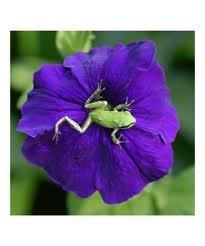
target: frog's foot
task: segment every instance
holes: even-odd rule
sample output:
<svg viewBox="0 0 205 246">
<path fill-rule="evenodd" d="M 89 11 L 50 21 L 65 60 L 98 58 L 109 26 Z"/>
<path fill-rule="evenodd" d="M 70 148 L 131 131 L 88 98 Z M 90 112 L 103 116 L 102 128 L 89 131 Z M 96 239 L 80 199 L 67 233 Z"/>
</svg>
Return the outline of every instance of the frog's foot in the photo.
<svg viewBox="0 0 205 246">
<path fill-rule="evenodd" d="M 121 140 L 122 136 L 122 134 L 117 138 L 116 139 L 116 144 L 120 145 L 121 148 L 121 144 L 124 143 L 128 143 L 130 141 L 125 140 Z"/>
<path fill-rule="evenodd" d="M 111 136 L 113 143 L 114 143 L 120 146 L 121 148 L 121 144 L 123 143 L 127 143 L 130 141 L 122 140 L 121 141 L 122 135 L 122 133 L 119 137 L 115 137 L 117 136 L 115 135 L 119 129 L 114 129 L 111 135 Z"/>
<path fill-rule="evenodd" d="M 55 130 L 55 134 L 52 139 L 52 140 L 56 140 L 56 145 L 58 143 L 59 135 L 61 135 L 61 133 L 58 129 L 58 127 L 56 127 Z"/>
<path fill-rule="evenodd" d="M 124 108 L 121 109 L 124 111 L 130 111 L 132 110 L 128 107 L 134 103 L 134 99 L 130 102 L 128 104 L 128 97 L 126 97 L 126 100 L 124 104 L 123 103 L 124 107 Z"/>
<path fill-rule="evenodd" d="M 102 78 L 98 83 L 97 89 L 92 93 L 90 97 L 86 100 L 85 105 L 90 103 L 94 100 L 98 100 L 102 98 L 101 94 L 105 89 L 105 87 L 102 88 Z"/>
<path fill-rule="evenodd" d="M 105 90 L 105 87 L 102 88 L 102 80 L 103 82 L 102 78 L 98 83 L 98 85 L 96 91 L 97 96 L 101 96 L 100 95 L 102 92 L 103 91 Z"/>
</svg>

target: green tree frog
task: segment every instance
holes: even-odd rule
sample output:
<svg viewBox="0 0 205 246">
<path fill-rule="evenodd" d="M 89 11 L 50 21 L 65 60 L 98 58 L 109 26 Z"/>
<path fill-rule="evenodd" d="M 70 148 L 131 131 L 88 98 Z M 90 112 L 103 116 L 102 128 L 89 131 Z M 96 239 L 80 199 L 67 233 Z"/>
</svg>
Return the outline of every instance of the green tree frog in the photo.
<svg viewBox="0 0 205 246">
<path fill-rule="evenodd" d="M 55 127 L 55 134 L 53 138 L 56 138 L 56 144 L 58 141 L 58 135 L 61 134 L 59 130 L 60 125 L 65 121 L 73 128 L 81 134 L 85 132 L 92 123 L 95 123 L 103 127 L 113 129 L 111 134 L 111 138 L 114 144 L 119 145 L 128 141 L 121 141 L 121 134 L 117 139 L 116 134 L 119 130 L 126 129 L 132 127 L 136 123 L 136 119 L 131 115 L 129 107 L 133 102 L 128 103 L 128 97 L 124 104 L 119 104 L 113 108 L 109 105 L 107 101 L 99 101 L 91 102 L 94 100 L 102 98 L 100 95 L 105 88 L 102 88 L 102 81 L 100 81 L 97 88 L 87 100 L 84 105 L 85 108 L 91 110 L 87 118 L 81 127 L 77 122 L 76 122 L 67 116 L 65 116 L 56 122 Z"/>
</svg>

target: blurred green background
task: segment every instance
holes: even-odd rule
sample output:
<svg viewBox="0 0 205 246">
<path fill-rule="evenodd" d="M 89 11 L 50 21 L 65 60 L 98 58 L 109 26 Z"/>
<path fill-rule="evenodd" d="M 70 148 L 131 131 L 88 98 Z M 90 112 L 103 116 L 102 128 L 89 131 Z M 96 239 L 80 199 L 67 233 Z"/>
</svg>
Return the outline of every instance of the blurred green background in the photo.
<svg viewBox="0 0 205 246">
<path fill-rule="evenodd" d="M 74 32 L 34 31 L 16 31 L 11 33 L 11 129 L 11 215 L 84 215 L 97 214 L 102 215 L 106 214 L 113 215 L 194 215 L 194 153 L 195 149 L 194 138 L 194 97 L 195 86 L 194 82 L 195 72 L 195 62 L 194 58 L 195 50 L 195 35 L 193 31 L 154 31 L 150 32 L 120 31 Z M 79 50 L 87 51 L 91 47 L 104 45 L 113 46 L 118 42 L 127 43 L 144 39 L 151 39 L 157 44 L 157 57 L 160 63 L 165 69 L 167 79 L 167 83 L 171 91 L 173 103 L 177 109 L 181 123 L 181 128 L 176 140 L 173 144 L 174 152 L 174 164 L 170 175 L 155 183 L 148 185 L 141 194 L 136 196 L 128 201 L 118 205 L 107 205 L 103 203 L 98 193 L 85 200 L 79 198 L 73 194 L 64 192 L 60 187 L 50 181 L 40 168 L 30 165 L 24 158 L 21 152 L 21 148 L 25 135 L 16 131 L 17 123 L 21 116 L 20 111 L 20 107 L 26 99 L 27 92 L 32 89 L 32 74 L 44 63 L 62 63 L 64 56 L 71 54 Z"/>
</svg>

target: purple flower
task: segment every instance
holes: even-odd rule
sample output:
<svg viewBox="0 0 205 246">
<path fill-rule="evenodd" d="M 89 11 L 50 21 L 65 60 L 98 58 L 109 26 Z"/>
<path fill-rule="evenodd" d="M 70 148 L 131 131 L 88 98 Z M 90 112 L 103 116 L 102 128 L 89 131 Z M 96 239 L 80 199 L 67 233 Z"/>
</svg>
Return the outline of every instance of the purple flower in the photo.
<svg viewBox="0 0 205 246">
<path fill-rule="evenodd" d="M 52 180 L 62 186 L 64 190 L 74 192 L 81 197 L 85 198 L 91 195 L 98 189 L 105 203 L 112 204 L 123 202 L 140 192 L 148 183 L 159 179 L 167 174 L 173 162 L 173 154 L 171 144 L 174 140 L 179 127 L 179 123 L 176 111 L 171 102 L 169 90 L 165 83 L 165 76 L 163 70 L 155 58 L 155 44 L 151 41 L 145 40 L 125 45 L 119 44 L 112 48 L 105 46 L 91 49 L 88 53 L 78 52 L 65 58 L 63 65 L 59 64 L 43 65 L 34 75 L 34 88 L 28 95 L 28 99 L 22 108 L 22 116 L 17 129 L 28 135 L 23 146 L 23 153 L 28 161 L 43 168 Z M 96 89 L 100 80 L 104 88 L 101 100 L 106 100 L 113 107 L 126 101 L 126 97 L 130 101 L 134 99 L 134 103 L 130 106 L 132 116 L 136 118 L 136 124 L 128 129 L 120 130 L 123 141 L 129 141 L 120 145 L 114 144 L 110 136 L 113 129 L 106 128 L 94 123 L 82 134 L 71 127 L 65 122 L 60 127 L 61 134 L 57 143 L 53 139 L 56 122 L 64 116 L 68 116 L 82 126 L 90 111 L 84 107 L 85 102 Z"/>
</svg>

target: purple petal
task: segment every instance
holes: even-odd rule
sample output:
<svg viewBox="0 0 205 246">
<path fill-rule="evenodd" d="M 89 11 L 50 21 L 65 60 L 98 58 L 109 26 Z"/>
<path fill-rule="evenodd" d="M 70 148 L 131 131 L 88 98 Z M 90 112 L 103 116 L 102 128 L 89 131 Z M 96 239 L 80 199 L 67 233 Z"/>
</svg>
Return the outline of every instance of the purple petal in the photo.
<svg viewBox="0 0 205 246">
<path fill-rule="evenodd" d="M 49 132 L 41 136 L 34 138 L 29 137 L 25 140 L 23 148 L 23 153 L 29 162 L 44 168 L 50 178 L 55 182 L 61 185 L 65 190 L 74 192 L 78 195 L 83 198 L 87 197 L 92 194 L 95 190 L 95 178 L 96 162 L 95 164 L 94 159 L 96 152 L 95 144 L 98 138 L 98 131 L 96 126 L 92 126 L 83 134 L 79 133 L 70 127 L 65 123 L 61 128 L 61 134 L 59 137 L 59 141 L 56 145 L 55 141 L 52 141 L 53 133 Z"/>
<path fill-rule="evenodd" d="M 85 101 L 89 95 L 89 89 L 90 89 L 86 83 L 82 83 L 74 78 L 69 70 L 69 69 L 64 68 L 63 65 L 59 64 L 50 64 L 46 65 L 43 65 L 40 70 L 37 71 L 34 75 L 34 88 L 41 89 L 43 89 L 52 96 L 55 96 L 64 100 L 67 101 L 81 105 L 83 105 Z"/>
<path fill-rule="evenodd" d="M 130 141 L 123 146 L 127 153 L 130 157 L 140 169 L 142 174 L 150 181 L 154 181 L 159 179 L 166 175 L 170 169 L 173 163 L 173 153 L 171 144 L 166 144 L 162 141 L 161 137 L 157 135 L 155 136 L 152 134 L 143 130 L 133 127 L 122 132 L 124 139 Z"/>
<path fill-rule="evenodd" d="M 148 182 L 142 175 L 139 169 L 135 165 L 131 159 L 130 160 L 126 153 L 123 149 L 119 150 L 115 149 L 120 147 L 117 146 L 112 149 L 110 147 L 110 151 L 104 149 L 104 154 L 101 158 L 100 164 L 98 169 L 96 181 L 96 187 L 100 192 L 105 203 L 114 204 L 123 202 L 127 200 L 141 191 Z M 106 149 L 106 147 L 103 148 Z"/>
<path fill-rule="evenodd" d="M 85 119 L 86 115 L 82 106 L 89 96 L 86 92 L 86 86 L 80 83 L 74 78 L 72 76 L 68 70 L 61 65 L 44 65 L 41 69 L 34 74 L 34 89 L 28 94 L 28 99 L 22 108 L 22 117 L 19 123 L 17 130 L 21 131 L 33 137 L 43 133 L 44 131 L 53 129 L 57 121 L 61 118 L 66 115 L 77 121 L 81 122 Z"/>
<path fill-rule="evenodd" d="M 132 77 L 126 87 L 122 88 L 119 86 L 118 90 L 112 91 L 110 95 L 108 95 L 114 105 L 125 102 L 126 98 L 130 101 L 134 100 L 134 103 L 130 106 L 132 114 L 135 116 L 137 121 L 136 126 L 141 129 L 151 132 L 155 135 L 160 135 L 164 141 L 164 142 L 169 143 L 175 139 L 177 131 L 179 130 L 179 122 L 177 114 L 175 109 L 171 102 L 169 90 L 165 83 L 165 75 L 163 70 L 161 66 L 154 59 L 151 65 L 148 70 L 144 71 L 137 71 Z"/>
<path fill-rule="evenodd" d="M 141 41 L 133 43 L 126 45 L 118 45 L 115 47 L 113 52 L 109 59 L 105 63 L 103 68 L 102 75 L 103 81 L 106 88 L 106 94 L 108 94 L 108 98 L 113 97 L 113 94 L 119 94 L 119 90 L 125 90 L 126 86 L 130 84 L 138 72 L 143 71 L 147 71 L 151 65 L 155 54 L 155 46 L 153 42 L 148 40 L 146 41 Z"/>
<path fill-rule="evenodd" d="M 119 203 L 125 201 L 140 192 L 149 182 L 160 179 L 162 177 L 167 174 L 173 162 L 173 157 L 171 145 L 165 145 L 161 140 L 159 136 L 153 136 L 153 135 L 137 129 L 133 130 L 130 129 L 122 131 L 125 140 L 129 140 L 129 143 L 124 143 L 121 148 L 105 138 L 101 137 L 101 145 L 98 151 L 98 168 L 96 180 L 96 187 L 100 192 L 105 202 L 111 204 Z"/>
<path fill-rule="evenodd" d="M 132 108 L 132 113 L 135 117 L 137 121 L 136 123 L 136 127 L 142 129 L 151 133 L 155 135 L 160 135 L 165 143 L 170 143 L 174 140 L 179 129 L 179 122 L 176 110 L 172 105 L 168 88 L 164 86 L 160 87 L 155 92 L 141 100 L 136 103 Z"/>
<path fill-rule="evenodd" d="M 121 148 L 113 143 L 110 136 L 110 130 L 106 130 L 97 126 L 93 125 L 82 135 L 77 132 L 64 123 L 61 129 L 62 133 L 57 144 L 52 139 L 52 132 L 48 132 L 41 136 L 34 138 L 28 137 L 24 144 L 23 153 L 30 162 L 40 166 L 45 169 L 49 177 L 55 182 L 61 185 L 65 190 L 74 192 L 83 198 L 87 197 L 97 190 L 99 190 L 105 202 L 109 204 L 120 203 L 139 193 L 149 182 L 156 180 L 164 176 L 168 171 L 173 161 L 171 145 L 165 145 L 158 136 L 154 136 L 150 134 L 137 129 L 129 129 L 123 131 L 123 136 L 125 140 L 129 140 L 131 142 L 123 144 Z"/>
<path fill-rule="evenodd" d="M 90 89 L 90 95 L 97 87 L 97 85 L 101 78 L 101 74 L 104 63 L 108 58 L 112 52 L 113 49 L 105 46 L 103 46 L 99 48 L 95 48 L 91 49 L 88 53 L 80 52 L 78 52 L 72 55 L 65 58 L 63 65 L 68 68 L 70 68 L 71 71 L 73 75 L 80 83 L 89 85 Z"/>
<path fill-rule="evenodd" d="M 148 70 L 144 71 L 137 71 L 135 72 L 130 80 L 130 84 L 129 82 L 124 89 L 119 88 L 118 91 L 118 97 L 120 101 L 120 104 L 127 97 L 128 97 L 130 102 L 133 98 L 135 103 L 136 104 L 143 99 L 148 97 L 154 93 L 160 88 L 164 86 L 166 80 L 164 72 L 161 66 L 157 63 L 156 59 L 154 59 L 151 65 Z"/>
</svg>

